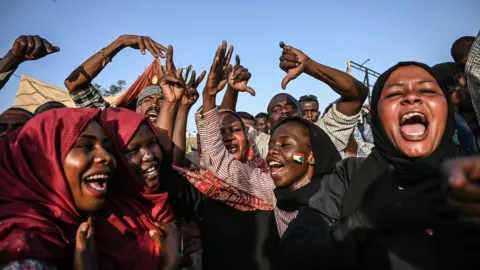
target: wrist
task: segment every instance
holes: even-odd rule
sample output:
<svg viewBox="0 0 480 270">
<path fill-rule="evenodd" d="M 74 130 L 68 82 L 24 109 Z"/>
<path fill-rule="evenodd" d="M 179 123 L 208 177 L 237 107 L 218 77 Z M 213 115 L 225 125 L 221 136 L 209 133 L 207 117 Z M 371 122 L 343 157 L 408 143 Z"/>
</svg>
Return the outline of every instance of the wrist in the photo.
<svg viewBox="0 0 480 270">
<path fill-rule="evenodd" d="M 180 104 L 179 108 L 179 112 L 182 112 L 189 113 L 190 110 L 193 105 L 194 104 L 190 105 L 184 105 Z"/>
<path fill-rule="evenodd" d="M 310 76 L 313 71 L 313 66 L 314 66 L 316 62 L 310 58 L 308 56 L 307 59 L 305 62 L 305 67 L 304 72 Z"/>
<path fill-rule="evenodd" d="M 14 69 L 16 69 L 19 65 L 25 61 L 26 61 L 26 59 L 22 57 L 18 57 L 13 54 L 12 50 L 9 50 L 2 60 L 3 61 L 1 62 L 6 61 L 7 65 L 8 66 Z"/>
</svg>

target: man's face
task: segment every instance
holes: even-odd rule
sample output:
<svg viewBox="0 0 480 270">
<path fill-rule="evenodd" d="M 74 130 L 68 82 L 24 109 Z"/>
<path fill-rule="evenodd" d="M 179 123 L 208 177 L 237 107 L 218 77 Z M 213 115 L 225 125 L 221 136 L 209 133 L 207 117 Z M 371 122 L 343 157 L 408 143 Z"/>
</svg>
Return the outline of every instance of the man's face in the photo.
<svg viewBox="0 0 480 270">
<path fill-rule="evenodd" d="M 28 120 L 32 119 L 32 116 L 26 112 L 19 110 L 14 110 L 10 109 L 3 112 L 0 116 L 0 139 L 1 139 L 16 129 L 24 125 Z"/>
<path fill-rule="evenodd" d="M 255 129 L 258 131 L 268 134 L 269 132 L 269 126 L 268 119 L 264 117 L 258 117 L 256 118 L 255 119 Z"/>
<path fill-rule="evenodd" d="M 163 98 L 159 95 L 153 95 L 143 99 L 141 103 L 136 107 L 136 112 L 147 116 L 152 123 L 156 123 L 160 110 L 160 109 L 163 103 Z"/>
<path fill-rule="evenodd" d="M 276 127 L 279 122 L 283 119 L 292 116 L 301 116 L 301 109 L 299 105 L 297 100 L 291 96 L 286 94 L 282 94 L 274 97 L 270 102 L 268 109 L 268 113 L 270 117 L 270 127 L 272 128 Z"/>
<path fill-rule="evenodd" d="M 302 101 L 300 103 L 302 111 L 303 118 L 312 122 L 316 122 L 317 121 L 319 117 L 319 113 L 318 102 L 314 101 Z"/>
</svg>

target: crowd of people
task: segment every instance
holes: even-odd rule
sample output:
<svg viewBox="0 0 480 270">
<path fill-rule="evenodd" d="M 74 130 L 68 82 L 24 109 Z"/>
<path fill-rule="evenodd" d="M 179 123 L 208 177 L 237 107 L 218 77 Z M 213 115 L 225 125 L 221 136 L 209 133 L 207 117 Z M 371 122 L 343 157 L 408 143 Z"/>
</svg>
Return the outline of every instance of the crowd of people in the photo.
<svg viewBox="0 0 480 270">
<path fill-rule="evenodd" d="M 452 44 L 451 54 L 453 61 L 432 66 L 412 61 L 399 62 L 380 75 L 371 92 L 371 100 L 365 105 L 370 89 L 349 74 L 316 61 L 300 50 L 280 42 L 279 66 L 286 74 L 280 85 L 285 90 L 290 82 L 304 73 L 322 82 L 340 96 L 321 113 L 317 96 L 312 94 L 297 98 L 283 91 L 273 96 L 264 111 L 255 115 L 235 110 L 240 93 L 257 94 L 248 83 L 252 75 L 236 55 L 233 61 L 234 47 L 225 41 L 217 47 L 210 69 L 199 74 L 190 66 L 185 70 L 174 65 L 173 46 L 166 47 L 145 36 L 123 35 L 94 54 L 67 76 L 65 85 L 77 108 L 68 108 L 58 101 L 48 101 L 33 112 L 11 107 L 0 115 L 0 269 L 7 269 L 271 269 L 480 269 L 478 242 L 480 238 L 480 120 L 480 32 L 478 37 L 461 37 Z M 107 102 L 92 82 L 119 52 L 130 47 L 166 60 L 161 77 L 119 107 Z M 19 65 L 59 52 L 60 48 L 39 36 L 20 36 L 0 62 L 0 87 L 4 86 Z M 186 128 L 190 109 L 200 98 L 202 105 L 195 115 L 197 130 L 197 146 L 187 153 Z M 220 103 L 216 97 L 225 88 L 225 95 Z"/>
</svg>

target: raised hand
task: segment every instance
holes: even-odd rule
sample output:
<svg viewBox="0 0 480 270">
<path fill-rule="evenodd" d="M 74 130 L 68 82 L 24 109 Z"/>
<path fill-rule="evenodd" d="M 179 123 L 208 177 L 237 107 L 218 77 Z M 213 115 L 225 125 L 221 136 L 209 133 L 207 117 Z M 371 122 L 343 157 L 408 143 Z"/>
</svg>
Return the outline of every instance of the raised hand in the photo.
<svg viewBox="0 0 480 270">
<path fill-rule="evenodd" d="M 206 71 L 203 71 L 197 79 L 196 76 L 196 71 L 194 70 L 192 71 L 190 79 L 188 79 L 188 77 L 189 73 L 192 68 L 191 64 L 187 69 L 184 81 L 189 81 L 186 85 L 186 89 L 183 96 L 182 95 L 181 105 L 185 107 L 190 107 L 196 103 L 198 99 L 199 95 L 197 89 L 200 84 L 203 80 L 206 74 Z"/>
<path fill-rule="evenodd" d="M 283 71 L 287 72 L 287 74 L 282 81 L 281 85 L 282 89 L 286 89 L 287 84 L 292 80 L 297 78 L 301 74 L 303 73 L 306 67 L 307 63 L 310 59 L 306 54 L 299 50 L 293 47 L 286 45 L 282 42 L 280 42 L 280 46 L 283 50 L 282 54 L 280 58 L 280 62 L 279 66 Z"/>
<path fill-rule="evenodd" d="M 163 256 L 166 260 L 167 264 L 163 269 L 181 269 L 183 262 L 183 256 L 181 248 L 181 235 L 179 230 L 174 223 L 167 223 L 155 222 L 155 226 L 157 226 L 160 232 L 153 230 L 150 231 L 150 235 L 157 243 L 161 247 L 161 251 Z"/>
<path fill-rule="evenodd" d="M 236 55 L 236 63 L 233 69 L 233 70 L 228 78 L 228 83 L 229 87 L 236 91 L 241 92 L 246 92 L 250 93 L 253 97 L 256 94 L 254 89 L 248 86 L 247 87 L 248 82 L 251 77 L 251 73 L 245 68 L 240 64 L 240 59 L 239 55 Z"/>
<path fill-rule="evenodd" d="M 156 42 L 149 37 L 145 36 L 129 35 L 122 35 L 120 38 L 124 46 L 127 46 L 135 49 L 139 49 L 142 54 L 145 55 L 145 50 L 148 50 L 154 57 L 159 58 L 157 57 L 165 58 L 164 52 L 168 50 L 162 45 Z"/>
<path fill-rule="evenodd" d="M 448 201 L 448 203 L 452 208 L 458 212 L 458 218 L 462 221 L 480 226 L 480 157 L 473 157 L 461 158 L 448 161 L 443 164 L 443 169 L 447 176 L 450 190 Z"/>
<path fill-rule="evenodd" d="M 218 46 L 214 60 L 212 64 L 208 75 L 207 80 L 203 93 L 205 95 L 214 96 L 224 88 L 228 82 L 228 78 L 233 68 L 230 64 L 230 60 L 233 53 L 234 47 L 230 46 L 227 53 L 227 42 L 222 40 L 222 45 Z"/>
<path fill-rule="evenodd" d="M 96 249 L 95 240 L 95 232 L 93 224 L 93 218 L 89 217 L 87 222 L 83 222 L 79 227 L 77 231 L 76 238 L 76 245 L 74 255 L 74 269 L 79 270 L 93 270 L 98 269 L 98 254 Z"/>
<path fill-rule="evenodd" d="M 185 83 L 182 76 L 183 69 L 181 68 L 177 70 L 173 62 L 173 48 L 170 44 L 167 51 L 166 63 L 166 67 L 162 66 L 163 72 L 163 76 L 160 81 L 159 86 L 161 87 L 164 98 L 164 102 L 175 103 L 180 101 L 185 91 Z"/>
<path fill-rule="evenodd" d="M 16 39 L 12 47 L 11 51 L 13 55 L 22 61 L 29 60 L 37 60 L 46 56 L 47 55 L 55 53 L 61 49 L 57 46 L 53 46 L 48 40 L 44 39 L 37 35 L 33 36 L 23 35 Z"/>
</svg>

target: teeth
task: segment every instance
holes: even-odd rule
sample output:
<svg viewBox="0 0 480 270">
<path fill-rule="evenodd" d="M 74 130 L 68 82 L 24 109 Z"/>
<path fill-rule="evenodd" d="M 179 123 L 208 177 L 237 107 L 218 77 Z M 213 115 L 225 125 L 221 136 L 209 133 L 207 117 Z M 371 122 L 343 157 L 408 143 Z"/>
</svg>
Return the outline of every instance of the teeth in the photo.
<svg viewBox="0 0 480 270">
<path fill-rule="evenodd" d="M 423 123 L 424 121 L 425 123 L 425 117 L 422 113 L 416 112 L 410 112 L 412 113 L 408 113 L 403 116 L 401 120 L 401 123 L 403 123 L 409 119 L 413 117 L 417 116 L 421 117 Z"/>
<path fill-rule="evenodd" d="M 155 166 L 152 166 L 145 171 L 146 173 L 150 173 L 155 171 Z"/>
<path fill-rule="evenodd" d="M 273 166 L 281 166 L 282 164 L 276 161 L 270 161 L 268 165 L 272 167 Z"/>
<path fill-rule="evenodd" d="M 86 178 L 85 180 L 91 180 L 104 179 L 108 179 L 108 175 L 106 174 L 99 174 L 97 175 L 93 175 Z"/>
</svg>

